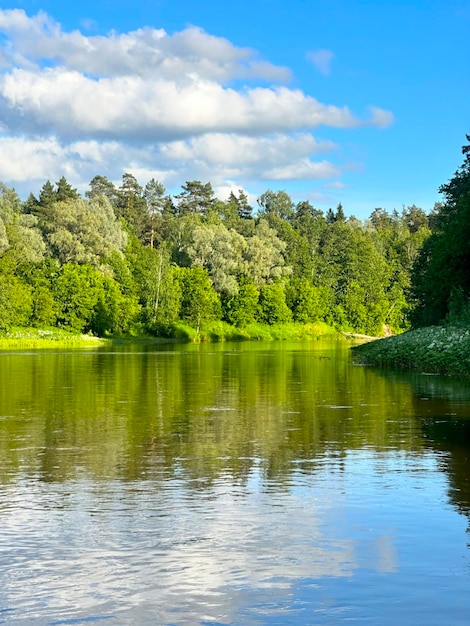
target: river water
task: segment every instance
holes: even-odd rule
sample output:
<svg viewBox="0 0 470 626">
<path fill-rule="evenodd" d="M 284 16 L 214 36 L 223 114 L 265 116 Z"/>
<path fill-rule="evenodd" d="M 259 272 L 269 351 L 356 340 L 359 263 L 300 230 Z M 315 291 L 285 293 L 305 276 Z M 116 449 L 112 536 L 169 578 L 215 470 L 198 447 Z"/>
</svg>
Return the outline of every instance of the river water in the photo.
<svg viewBox="0 0 470 626">
<path fill-rule="evenodd" d="M 22 351 L 0 354 L 0 623 L 44 625 L 92 623 L 119 624 L 183 624 L 298 625 L 302 624 L 463 625 L 470 621 L 470 556 L 468 531 L 470 510 L 470 388 L 465 381 L 437 376 L 381 371 L 354 365 L 347 343 L 318 341 L 307 343 L 242 343 L 238 344 L 125 346 L 83 351 Z"/>
</svg>

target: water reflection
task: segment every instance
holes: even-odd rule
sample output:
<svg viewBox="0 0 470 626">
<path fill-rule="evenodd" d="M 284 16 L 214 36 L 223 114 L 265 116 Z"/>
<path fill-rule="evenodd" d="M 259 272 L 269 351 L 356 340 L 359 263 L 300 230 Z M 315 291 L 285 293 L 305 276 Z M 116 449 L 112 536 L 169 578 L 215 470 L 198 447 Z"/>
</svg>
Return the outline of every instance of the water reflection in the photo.
<svg viewBox="0 0 470 626">
<path fill-rule="evenodd" d="M 20 470 L 41 475 L 44 480 L 61 480 L 75 476 L 78 471 L 89 471 L 96 477 L 134 480 L 160 472 L 163 466 L 169 473 L 179 464 L 190 476 L 213 480 L 222 467 L 237 479 L 248 476 L 254 459 L 261 458 L 267 477 L 288 477 L 293 459 L 314 459 L 331 450 L 340 451 L 365 446 L 423 449 L 422 439 L 408 419 L 413 412 L 414 398 L 409 384 L 391 384 L 367 368 L 351 368 L 348 358 L 334 358 L 345 349 L 335 344 L 327 348 L 314 345 L 306 349 L 284 347 L 274 354 L 267 349 L 243 349 L 224 350 L 202 347 L 193 351 L 176 347 L 158 352 L 140 352 L 68 354 L 3 355 L 1 365 L 0 386 L 6 390 L 14 379 L 14 393 L 3 394 L 0 400 L 2 423 L 0 448 L 7 471 L 4 479 Z M 397 407 L 403 414 L 403 420 L 396 419 Z"/>
<path fill-rule="evenodd" d="M 115 351 L 0 355 L 0 522 L 2 526 L 0 572 L 0 622 L 51 624 L 106 620 L 109 624 L 330 624 L 348 620 L 386 624 L 424 623 L 443 623 L 464 624 L 468 613 L 468 555 L 462 543 L 466 523 L 454 510 L 469 514 L 467 468 L 469 399 L 460 383 L 441 378 L 398 375 L 352 366 L 343 344 L 318 342 L 307 345 L 168 346 L 160 349 L 126 348 Z M 434 593 L 442 585 L 447 594 Z"/>
<path fill-rule="evenodd" d="M 385 380 L 407 384 L 410 388 L 414 418 L 419 425 L 419 433 L 422 438 L 424 446 L 438 453 L 439 466 L 449 477 L 449 486 L 448 493 L 449 499 L 459 512 L 470 517 L 470 473 L 469 469 L 470 451 L 470 387 L 466 379 L 441 376 L 384 372 L 379 371 Z"/>
</svg>

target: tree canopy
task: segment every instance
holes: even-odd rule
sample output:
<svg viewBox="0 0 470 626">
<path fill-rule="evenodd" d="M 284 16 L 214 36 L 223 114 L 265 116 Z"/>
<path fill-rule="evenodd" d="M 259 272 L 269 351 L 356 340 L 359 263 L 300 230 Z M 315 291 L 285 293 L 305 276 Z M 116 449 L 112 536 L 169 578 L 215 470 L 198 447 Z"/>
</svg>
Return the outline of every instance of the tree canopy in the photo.
<svg viewBox="0 0 470 626">
<path fill-rule="evenodd" d="M 273 324 L 293 321 L 305 324 L 323 320 L 339 329 L 370 334 L 405 330 L 409 325 L 411 267 L 415 264 L 415 275 L 419 278 L 419 267 L 431 250 L 433 260 L 451 249 L 457 286 L 465 291 L 469 286 L 460 270 L 465 248 L 458 243 L 467 232 L 464 191 L 469 159 L 464 169 L 459 170 L 458 179 L 442 189 L 447 199 L 438 215 L 428 215 L 414 204 L 389 214 L 378 207 L 365 222 L 346 216 L 342 203 L 325 214 L 305 199 L 296 204 L 285 190 L 267 190 L 257 199 L 258 211 L 254 211 L 244 190 L 231 191 L 226 201 L 216 198 L 210 182 L 186 181 L 180 193 L 171 196 L 157 179 L 141 183 L 132 173 L 124 173 L 119 187 L 102 175 L 95 175 L 83 197 L 62 177 L 56 184 L 46 180 L 37 198 L 32 193 L 23 203 L 14 190 L 0 184 L 0 307 L 3 311 L 2 328 L 18 325 L 51 325 L 98 334 L 172 334 L 180 323 L 197 329 L 214 322 L 226 322 L 240 328 L 254 323 Z M 453 233 L 453 242 L 442 240 L 444 230 Z M 413 297 L 418 301 L 420 296 L 418 279 Z M 421 280 L 428 285 L 430 277 L 423 273 Z M 439 225 L 431 236 L 433 224 Z"/>
<path fill-rule="evenodd" d="M 470 292 L 470 135 L 466 136 L 468 144 L 463 147 L 464 161 L 449 182 L 441 186 L 439 190 L 444 196 L 444 202 L 439 204 L 433 219 L 435 225 L 433 234 L 425 241 L 416 260 L 412 274 L 413 294 L 415 305 L 412 318 L 415 325 L 419 326 L 436 324 L 447 319 L 455 319 L 470 321 L 470 308 L 469 304 Z"/>
</svg>

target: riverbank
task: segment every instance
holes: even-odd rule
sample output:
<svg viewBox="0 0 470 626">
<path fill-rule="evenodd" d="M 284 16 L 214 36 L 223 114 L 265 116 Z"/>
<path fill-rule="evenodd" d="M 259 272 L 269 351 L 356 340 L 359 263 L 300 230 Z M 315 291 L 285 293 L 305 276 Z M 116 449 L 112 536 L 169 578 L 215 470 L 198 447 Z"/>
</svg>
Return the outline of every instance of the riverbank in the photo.
<svg viewBox="0 0 470 626">
<path fill-rule="evenodd" d="M 321 337 L 342 338 L 343 334 L 324 322 L 317 322 L 308 324 L 292 323 L 270 325 L 257 323 L 250 324 L 243 328 L 232 326 L 224 322 L 213 322 L 202 327 L 198 330 L 180 323 L 172 328 L 168 337 L 193 342 L 251 341 L 255 340 L 272 341 L 300 341 L 316 339 Z"/>
<path fill-rule="evenodd" d="M 85 334 L 72 333 L 64 330 L 54 328 L 48 329 L 22 328 L 15 328 L 0 335 L 0 350 L 19 349 L 64 348 L 92 348 L 104 345 L 109 344 L 110 340 L 97 337 Z"/>
<path fill-rule="evenodd" d="M 343 339 L 344 335 L 332 327 L 322 322 L 307 324 L 279 324 L 270 326 L 261 324 L 253 324 L 245 328 L 237 328 L 221 322 L 216 322 L 197 330 L 189 326 L 179 324 L 169 329 L 167 335 L 158 337 L 152 336 L 120 337 L 101 338 L 86 334 L 72 333 L 62 329 L 53 328 L 47 329 L 23 328 L 14 328 L 7 332 L 0 334 L 0 350 L 17 349 L 50 348 L 75 348 L 97 347 L 114 343 L 140 342 L 145 343 L 157 343 L 174 341 L 196 343 L 207 342 L 244 341 L 301 341 L 328 338 Z"/>
<path fill-rule="evenodd" d="M 418 329 L 394 336 L 368 342 L 352 348 L 354 362 L 383 367 L 416 370 L 429 373 L 435 373 L 470 376 L 470 329 L 462 327 L 442 326 L 435 326 Z"/>
</svg>

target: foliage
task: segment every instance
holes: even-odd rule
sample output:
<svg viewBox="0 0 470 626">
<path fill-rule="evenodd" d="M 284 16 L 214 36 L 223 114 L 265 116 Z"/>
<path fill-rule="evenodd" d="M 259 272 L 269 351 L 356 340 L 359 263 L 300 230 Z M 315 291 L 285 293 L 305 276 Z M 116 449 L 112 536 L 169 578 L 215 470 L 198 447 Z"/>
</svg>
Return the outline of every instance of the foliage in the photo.
<svg viewBox="0 0 470 626">
<path fill-rule="evenodd" d="M 246 240 L 233 229 L 228 230 L 223 224 L 202 224 L 194 227 L 191 241 L 187 243 L 185 250 L 192 266 L 205 268 L 208 272 L 215 290 L 220 293 L 235 294 L 238 290 L 238 276 L 244 273 L 246 263 L 243 256 L 247 248 Z"/>
<path fill-rule="evenodd" d="M 180 314 L 181 319 L 185 320 L 195 326 L 198 333 L 202 323 L 213 321 L 221 318 L 221 305 L 219 297 L 212 286 L 207 271 L 200 267 L 193 268 L 180 268 L 178 274 L 182 295 Z"/>
<path fill-rule="evenodd" d="M 100 276 L 91 266 L 87 265 L 64 264 L 53 284 L 53 293 L 58 306 L 57 315 L 57 325 L 61 328 L 79 332 L 85 332 L 90 330 L 95 308 L 99 300 L 100 294 Z"/>
<path fill-rule="evenodd" d="M 258 320 L 269 325 L 280 323 L 287 323 L 292 321 L 292 313 L 286 302 L 286 296 L 284 286 L 281 282 L 278 281 L 263 285 L 260 289 Z"/>
<path fill-rule="evenodd" d="M 187 181 L 182 187 L 182 192 L 176 196 L 178 211 L 180 215 L 193 214 L 198 214 L 205 215 L 214 205 L 215 199 L 211 183 L 204 184 L 196 180 L 194 181 Z"/>
<path fill-rule="evenodd" d="M 268 190 L 259 197 L 257 201 L 260 207 L 262 215 L 266 216 L 270 214 L 274 214 L 284 220 L 287 220 L 292 217 L 294 205 L 291 198 L 286 192 L 282 190 L 275 192 Z"/>
<path fill-rule="evenodd" d="M 32 308 L 32 293 L 30 288 L 17 277 L 11 274 L 0 274 L 0 330 L 8 330 L 13 326 L 19 326 L 26 325 L 30 319 Z"/>
<path fill-rule="evenodd" d="M 56 328 L 44 328 L 40 329 L 32 328 L 13 327 L 0 335 L 0 349 L 35 348 L 45 349 L 46 348 L 68 348 L 72 347 L 87 348 L 94 348 L 101 345 L 106 345 L 108 340 L 87 335 L 84 335 Z"/>
<path fill-rule="evenodd" d="M 37 198 L 32 193 L 23 203 L 14 190 L 0 184 L 0 259 L 5 312 L 4 325 L 27 323 L 31 326 L 54 326 L 103 335 L 131 335 L 176 336 L 193 340 L 251 337 L 249 329 L 256 327 L 256 336 L 273 335 L 268 328 L 326 323 L 344 331 L 377 334 L 405 331 L 409 324 L 411 269 L 422 247 L 422 259 L 451 214 L 464 214 L 455 189 L 462 189 L 462 176 L 458 185 L 447 187 L 447 204 L 428 216 L 415 204 L 391 215 L 377 208 L 366 223 L 346 216 L 341 204 L 325 215 L 307 201 L 294 202 L 284 190 L 268 190 L 258 197 L 259 214 L 254 214 L 245 191 L 231 192 L 226 202 L 216 198 L 211 183 L 187 181 L 173 198 L 155 178 L 142 185 L 132 173 L 124 173 L 120 188 L 100 174 L 93 178 L 83 199 L 64 177 L 54 184 L 46 180 Z M 463 273 L 460 282 L 453 287 L 452 316 L 466 310 L 468 295 Z M 456 264 L 447 263 L 457 277 L 461 250 L 446 244 L 446 251 L 451 250 Z M 466 220 L 451 227 L 466 233 Z M 430 225 L 440 225 L 429 240 Z"/>
<path fill-rule="evenodd" d="M 291 273 L 291 269 L 285 265 L 283 254 L 287 246 L 277 235 L 276 231 L 269 226 L 267 220 L 261 219 L 256 226 L 254 234 L 247 239 L 247 248 L 245 256 L 247 262 L 244 275 L 252 280 L 256 286 L 260 287 L 266 283 L 272 280 Z"/>
<path fill-rule="evenodd" d="M 289 307 L 292 312 L 294 321 L 301 323 L 306 323 L 315 322 L 326 317 L 332 304 L 332 292 L 324 287 L 316 287 L 308 280 L 294 275 L 289 281 L 286 288 L 286 301 Z"/>
<path fill-rule="evenodd" d="M 245 281 L 241 281 L 239 288 L 237 293 L 225 298 L 224 303 L 225 319 L 231 324 L 238 327 L 245 327 L 252 323 L 257 319 L 259 306 L 259 297 L 260 293 L 258 288 L 251 282 Z"/>
<path fill-rule="evenodd" d="M 353 348 L 355 360 L 360 363 L 422 371 L 431 373 L 458 374 L 470 375 L 470 329 L 460 327 L 441 327 L 431 326 L 410 331 L 403 334 L 374 341 Z"/>
<path fill-rule="evenodd" d="M 143 288 L 140 297 L 143 308 L 143 317 L 145 325 L 149 332 L 156 334 L 165 334 L 170 326 L 177 322 L 181 306 L 182 292 L 177 268 L 171 261 L 168 251 L 163 248 L 156 250 L 149 248 L 141 249 L 143 264 L 142 284 Z"/>
<path fill-rule="evenodd" d="M 109 201 L 106 196 L 100 195 L 89 200 L 77 199 L 54 201 L 42 215 L 42 228 L 52 256 L 58 259 L 60 263 L 70 263 L 87 264 L 97 267 L 116 250 L 122 251 L 126 244 L 126 235 L 116 217 Z"/>
<path fill-rule="evenodd" d="M 437 214 L 434 218 L 436 229 L 424 244 L 414 265 L 412 277 L 413 287 L 412 291 L 415 302 L 415 308 L 413 312 L 413 322 L 415 326 L 431 325 L 441 322 L 451 313 L 455 316 L 455 306 L 451 312 L 451 302 L 457 292 L 463 303 L 463 311 L 466 307 L 465 303 L 470 297 L 470 144 L 461 149 L 465 157 L 464 162 L 447 184 L 441 186 L 440 191 L 444 194 L 445 202 L 439 205 Z M 470 135 L 466 138 L 470 142 Z"/>
</svg>

